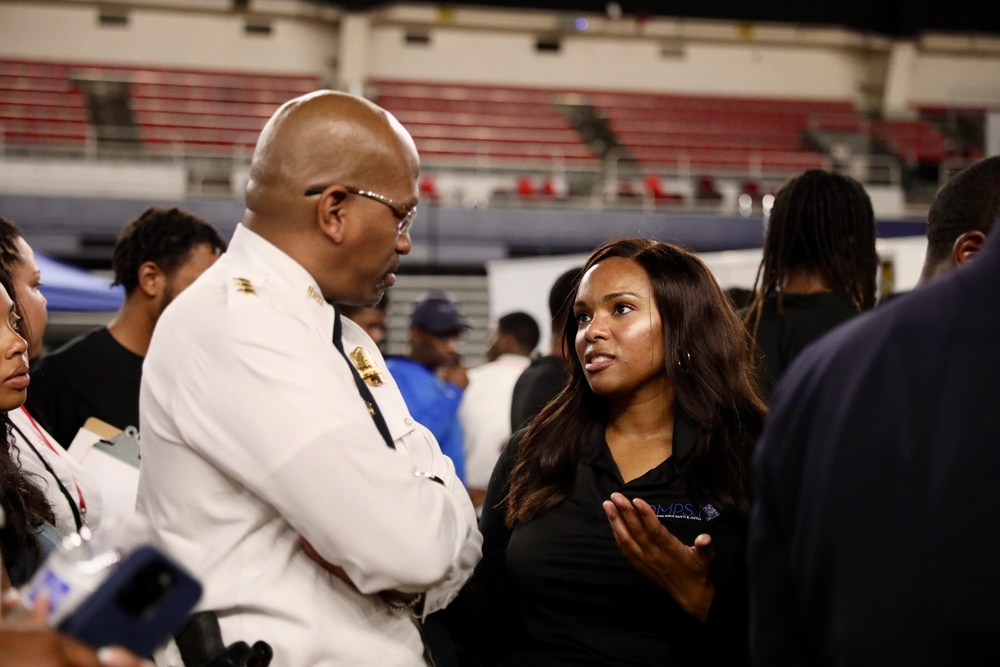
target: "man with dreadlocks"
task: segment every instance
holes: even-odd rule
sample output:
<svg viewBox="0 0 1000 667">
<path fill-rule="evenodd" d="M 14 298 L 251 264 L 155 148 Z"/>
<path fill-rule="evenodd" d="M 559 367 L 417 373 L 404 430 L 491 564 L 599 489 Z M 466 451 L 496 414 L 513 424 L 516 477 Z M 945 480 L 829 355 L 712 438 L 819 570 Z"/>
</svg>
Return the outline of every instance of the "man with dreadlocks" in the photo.
<svg viewBox="0 0 1000 667">
<path fill-rule="evenodd" d="M 125 227 L 113 251 L 114 284 L 124 286 L 126 300 L 108 326 L 75 338 L 44 359 L 33 376 L 29 409 L 58 442 L 68 447 L 87 418 L 96 417 L 120 429 L 139 426 L 139 392 L 142 364 L 148 349 L 156 322 L 168 304 L 214 262 L 225 249 L 225 242 L 208 222 L 182 209 L 155 207 L 149 208 Z"/>
<path fill-rule="evenodd" d="M 875 247 L 875 219 L 869 196 L 858 182 L 848 177 L 820 170 L 809 170 L 788 182 L 777 194 L 767 227 L 762 259 L 754 286 L 755 298 L 743 314 L 757 346 L 759 358 L 757 377 L 762 396 L 768 397 L 773 386 L 798 353 L 838 324 L 875 305 L 877 258 Z"/>
</svg>

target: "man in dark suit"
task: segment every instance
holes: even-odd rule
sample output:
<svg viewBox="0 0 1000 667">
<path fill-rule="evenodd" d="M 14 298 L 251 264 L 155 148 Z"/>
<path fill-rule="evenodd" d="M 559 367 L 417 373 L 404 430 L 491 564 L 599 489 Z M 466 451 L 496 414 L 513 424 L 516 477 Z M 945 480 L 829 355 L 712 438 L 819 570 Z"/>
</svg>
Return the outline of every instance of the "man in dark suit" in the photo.
<svg viewBox="0 0 1000 667">
<path fill-rule="evenodd" d="M 751 648 L 756 665 L 923 665 L 996 663 L 998 653 L 995 638 L 1000 622 L 1000 568 L 995 565 L 1000 543 L 1000 411 L 996 407 L 1000 389 L 1000 236 L 995 233 L 973 261 L 921 288 L 845 325 L 806 350 L 778 385 L 764 434 L 754 456 L 755 499 L 750 526 L 749 559 L 752 613 Z M 981 192 L 978 204 L 996 220 L 1000 211 L 1000 184 Z"/>
</svg>

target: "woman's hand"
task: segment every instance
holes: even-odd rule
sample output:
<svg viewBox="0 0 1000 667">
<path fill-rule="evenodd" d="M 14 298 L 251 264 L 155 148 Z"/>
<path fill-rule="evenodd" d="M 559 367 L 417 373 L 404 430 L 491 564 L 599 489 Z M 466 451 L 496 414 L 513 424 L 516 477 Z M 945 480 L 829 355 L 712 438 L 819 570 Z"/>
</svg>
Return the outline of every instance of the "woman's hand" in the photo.
<svg viewBox="0 0 1000 667">
<path fill-rule="evenodd" d="M 714 585 L 709 576 L 712 558 L 711 537 L 706 534 L 698 535 L 692 548 L 684 545 L 663 526 L 650 506 L 640 498 L 631 503 L 623 494 L 615 493 L 603 505 L 619 548 L 637 570 L 671 595 L 683 610 L 705 623 L 714 595 Z"/>
</svg>

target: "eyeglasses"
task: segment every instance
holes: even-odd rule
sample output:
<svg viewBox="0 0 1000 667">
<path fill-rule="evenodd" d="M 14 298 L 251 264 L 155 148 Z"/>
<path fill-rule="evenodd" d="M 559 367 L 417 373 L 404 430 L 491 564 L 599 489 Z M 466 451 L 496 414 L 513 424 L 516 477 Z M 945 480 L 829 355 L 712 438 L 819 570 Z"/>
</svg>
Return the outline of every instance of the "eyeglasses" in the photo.
<svg viewBox="0 0 1000 667">
<path fill-rule="evenodd" d="M 371 191 L 358 189 L 345 186 L 345 190 L 351 194 L 368 198 L 383 204 L 392 210 L 398 220 L 397 227 L 397 234 L 401 234 L 409 229 L 417 213 L 417 204 L 411 207 L 407 207 L 383 195 Z M 319 195 L 323 193 L 327 187 L 314 187 L 307 190 L 304 194 L 308 197 Z"/>
</svg>

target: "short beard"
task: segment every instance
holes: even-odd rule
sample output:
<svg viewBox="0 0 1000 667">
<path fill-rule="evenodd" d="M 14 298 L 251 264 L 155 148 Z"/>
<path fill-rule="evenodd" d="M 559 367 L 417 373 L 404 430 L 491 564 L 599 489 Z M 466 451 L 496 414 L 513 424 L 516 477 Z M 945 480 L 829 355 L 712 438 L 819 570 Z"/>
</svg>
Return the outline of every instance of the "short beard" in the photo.
<svg viewBox="0 0 1000 667">
<path fill-rule="evenodd" d="M 173 283 L 169 278 L 166 283 L 161 301 L 158 317 L 161 316 L 167 307 L 177 296 L 174 289 Z"/>
</svg>

